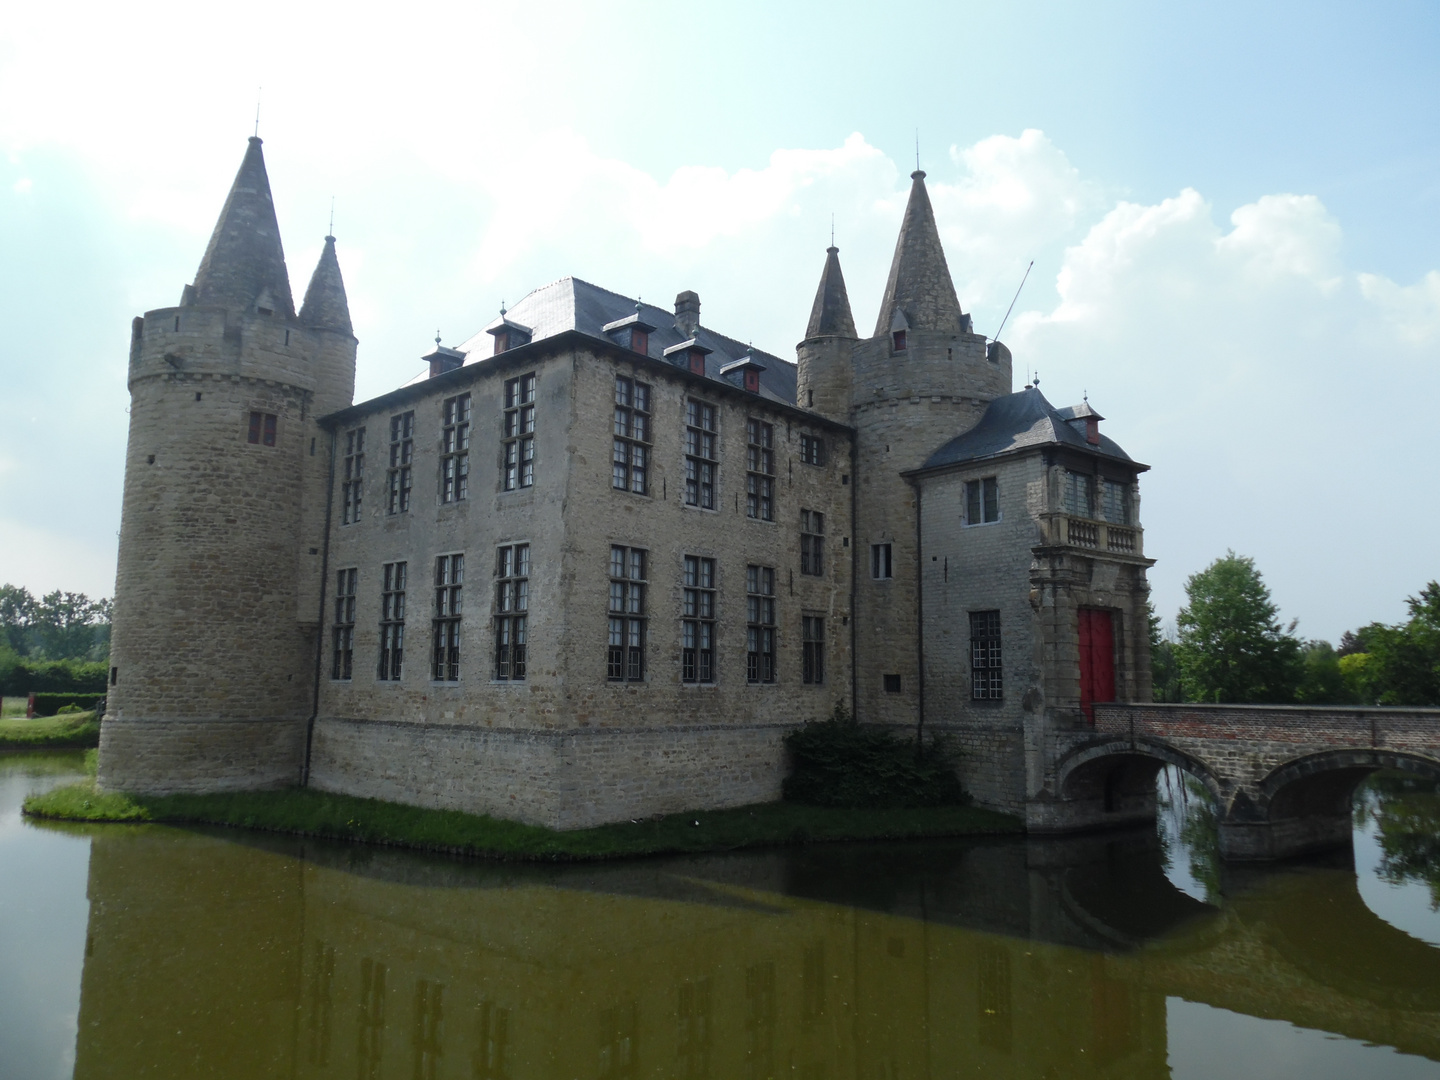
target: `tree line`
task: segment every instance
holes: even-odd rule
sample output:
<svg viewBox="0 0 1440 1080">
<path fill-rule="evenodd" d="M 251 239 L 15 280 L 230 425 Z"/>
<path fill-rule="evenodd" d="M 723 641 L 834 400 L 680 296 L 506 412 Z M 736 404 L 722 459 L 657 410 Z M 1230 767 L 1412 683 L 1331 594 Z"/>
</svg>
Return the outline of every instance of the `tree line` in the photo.
<svg viewBox="0 0 1440 1080">
<path fill-rule="evenodd" d="M 11 695 L 40 691 L 103 692 L 108 662 L 113 601 L 107 598 L 92 600 L 84 593 L 57 590 L 35 598 L 25 587 L 8 584 L 0 585 L 0 694 Z"/>
<path fill-rule="evenodd" d="M 1155 701 L 1271 704 L 1440 706 L 1440 583 L 1432 581 L 1406 601 L 1410 617 L 1394 626 L 1375 622 L 1343 634 L 1338 648 L 1324 640 L 1308 640 L 1296 635 L 1297 621 L 1284 625 L 1254 560 L 1231 551 L 1185 581 L 1187 601 L 1177 614 L 1175 635 L 1165 636 L 1153 608 L 1149 611 Z"/>
</svg>

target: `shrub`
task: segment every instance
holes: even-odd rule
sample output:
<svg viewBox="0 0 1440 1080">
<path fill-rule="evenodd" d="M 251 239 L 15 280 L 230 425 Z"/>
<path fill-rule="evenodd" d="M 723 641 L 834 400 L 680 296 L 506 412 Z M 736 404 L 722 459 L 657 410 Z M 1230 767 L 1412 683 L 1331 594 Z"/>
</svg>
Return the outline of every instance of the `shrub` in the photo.
<svg viewBox="0 0 1440 1080">
<path fill-rule="evenodd" d="M 873 808 L 966 805 L 970 801 L 955 772 L 957 755 L 940 735 L 923 744 L 900 738 L 885 728 L 861 725 L 849 716 L 843 705 L 838 705 L 829 721 L 810 722 L 784 738 L 793 760 L 793 769 L 782 785 L 785 800 L 829 807 Z"/>
<path fill-rule="evenodd" d="M 53 716 L 68 712 L 90 711 L 105 695 L 96 693 L 64 693 L 35 693 L 35 716 Z"/>
<path fill-rule="evenodd" d="M 44 661 L 21 658 L 6 672 L 6 665 L 0 663 L 0 675 L 4 676 L 0 691 L 5 696 L 20 696 L 35 692 L 101 695 L 105 690 L 109 667 L 103 662 L 86 662 L 71 660 Z"/>
</svg>

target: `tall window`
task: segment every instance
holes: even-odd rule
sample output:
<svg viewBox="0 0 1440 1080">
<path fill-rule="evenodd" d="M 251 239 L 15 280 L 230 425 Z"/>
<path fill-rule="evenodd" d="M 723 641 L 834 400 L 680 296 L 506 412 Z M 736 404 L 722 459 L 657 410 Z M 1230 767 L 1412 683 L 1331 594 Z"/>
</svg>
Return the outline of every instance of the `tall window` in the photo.
<svg viewBox="0 0 1440 1080">
<path fill-rule="evenodd" d="M 384 564 L 382 578 L 382 596 L 380 630 L 380 647 L 378 676 L 381 681 L 397 681 L 401 678 L 404 653 L 405 606 L 407 566 L 406 561 Z"/>
<path fill-rule="evenodd" d="M 434 647 L 432 669 L 432 678 L 436 681 L 458 681 L 460 656 L 460 628 L 462 608 L 463 554 L 437 556 L 435 570 L 435 603 L 432 629 Z"/>
<path fill-rule="evenodd" d="M 893 545 L 889 543 L 871 544 L 872 578 L 879 580 L 887 580 L 893 578 Z"/>
<path fill-rule="evenodd" d="M 277 423 L 277 415 L 253 411 L 249 415 L 247 442 L 251 444 L 262 444 L 271 448 L 276 445 Z"/>
<path fill-rule="evenodd" d="M 774 572 L 773 568 L 752 565 L 747 567 L 747 681 L 751 683 L 774 683 L 776 678 Z"/>
<path fill-rule="evenodd" d="M 505 388 L 503 426 L 504 463 L 502 477 L 502 488 L 507 491 L 532 486 L 534 471 L 534 446 L 536 377 L 533 372 L 506 381 Z"/>
<path fill-rule="evenodd" d="M 972 692 L 972 700 L 997 700 L 1002 698 L 1000 611 L 970 612 Z"/>
<path fill-rule="evenodd" d="M 825 451 L 825 444 L 822 437 L 803 434 L 800 437 L 800 458 L 803 463 L 819 466 L 823 466 L 826 460 Z"/>
<path fill-rule="evenodd" d="M 684 588 L 682 634 L 682 681 L 688 683 L 713 683 L 715 679 L 714 658 L 715 610 L 715 563 L 713 559 L 693 556 L 684 556 Z"/>
<path fill-rule="evenodd" d="M 1102 484 L 1102 512 L 1105 521 L 1113 524 L 1128 525 L 1132 523 L 1131 491 L 1130 484 L 1104 480 Z"/>
<path fill-rule="evenodd" d="M 357 569 L 351 568 L 338 570 L 334 608 L 332 680 L 350 680 L 352 676 L 353 642 L 356 606 Z"/>
<path fill-rule="evenodd" d="M 409 511 L 412 482 L 414 412 L 410 411 L 390 418 L 390 442 L 387 481 L 387 514 L 393 514 Z"/>
<path fill-rule="evenodd" d="M 504 545 L 497 549 L 496 572 L 496 655 L 495 679 L 503 681 L 523 681 L 526 677 L 526 658 L 528 595 L 528 578 L 530 570 L 529 544 Z"/>
<path fill-rule="evenodd" d="M 802 575 L 820 576 L 824 574 L 824 513 L 802 509 L 800 513 L 801 540 L 800 563 L 800 571 Z"/>
<path fill-rule="evenodd" d="M 650 435 L 650 386 L 622 376 L 616 376 L 615 397 L 612 483 L 614 488 L 644 494 L 648 491 L 648 462 Z"/>
<path fill-rule="evenodd" d="M 610 561 L 607 673 L 609 681 L 641 681 L 644 677 L 645 601 L 647 553 L 642 549 L 612 545 Z"/>
<path fill-rule="evenodd" d="M 824 683 L 824 662 L 825 652 L 824 617 L 819 615 L 804 615 L 802 619 L 802 683 L 812 685 L 819 685 Z"/>
<path fill-rule="evenodd" d="M 443 427 L 441 461 L 441 497 L 443 504 L 464 500 L 468 494 L 468 451 L 470 442 L 471 399 L 468 393 L 443 400 Z"/>
<path fill-rule="evenodd" d="M 1065 511 L 1070 514 L 1083 517 L 1093 517 L 1094 476 L 1066 469 L 1062 483 L 1062 499 Z"/>
<path fill-rule="evenodd" d="M 1000 520 L 997 477 L 989 477 L 978 480 L 968 481 L 965 486 L 966 499 L 965 510 L 965 525 L 973 525 L 996 522 Z"/>
<path fill-rule="evenodd" d="M 747 517 L 768 521 L 773 520 L 774 473 L 773 426 L 752 418 L 747 420 Z"/>
<path fill-rule="evenodd" d="M 363 427 L 346 432 L 345 441 L 344 471 L 342 485 L 342 525 L 360 521 L 362 507 L 365 429 Z"/>
<path fill-rule="evenodd" d="M 714 510 L 716 506 L 715 484 L 717 453 L 717 428 L 715 406 L 688 398 L 686 420 L 686 477 L 685 504 Z"/>
</svg>

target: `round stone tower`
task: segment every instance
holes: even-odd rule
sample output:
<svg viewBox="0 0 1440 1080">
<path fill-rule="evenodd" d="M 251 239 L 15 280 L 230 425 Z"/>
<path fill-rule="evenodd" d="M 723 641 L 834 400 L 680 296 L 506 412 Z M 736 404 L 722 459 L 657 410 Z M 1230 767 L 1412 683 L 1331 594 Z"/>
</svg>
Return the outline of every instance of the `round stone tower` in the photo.
<svg viewBox="0 0 1440 1080">
<path fill-rule="evenodd" d="M 107 711 L 102 724 L 98 780 L 107 788 L 145 792 L 206 791 L 287 785 L 300 780 L 306 723 L 313 701 L 330 446 L 316 419 L 352 400 L 356 349 L 333 239 L 328 236 L 299 315 L 295 311 L 260 140 L 252 138 L 196 276 L 177 307 L 152 310 L 133 321 L 128 379 L 131 401 Z"/>
<path fill-rule="evenodd" d="M 797 404 L 838 422 L 849 424 L 852 394 L 852 353 L 857 336 L 836 247 L 827 248 L 827 258 L 808 323 L 805 338 L 797 347 Z"/>
</svg>

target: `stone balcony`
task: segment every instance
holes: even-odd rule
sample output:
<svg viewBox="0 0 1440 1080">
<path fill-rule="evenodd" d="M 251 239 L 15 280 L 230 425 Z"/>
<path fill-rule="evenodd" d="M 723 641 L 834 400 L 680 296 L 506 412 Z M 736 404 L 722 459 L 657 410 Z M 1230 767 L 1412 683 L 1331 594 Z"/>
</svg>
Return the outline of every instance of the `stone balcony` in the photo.
<svg viewBox="0 0 1440 1080">
<path fill-rule="evenodd" d="M 1144 558 L 1143 545 L 1143 529 L 1137 525 L 1121 525 L 1094 519 L 1056 513 L 1041 515 L 1042 546 L 1066 547 L 1130 558 Z"/>
</svg>

